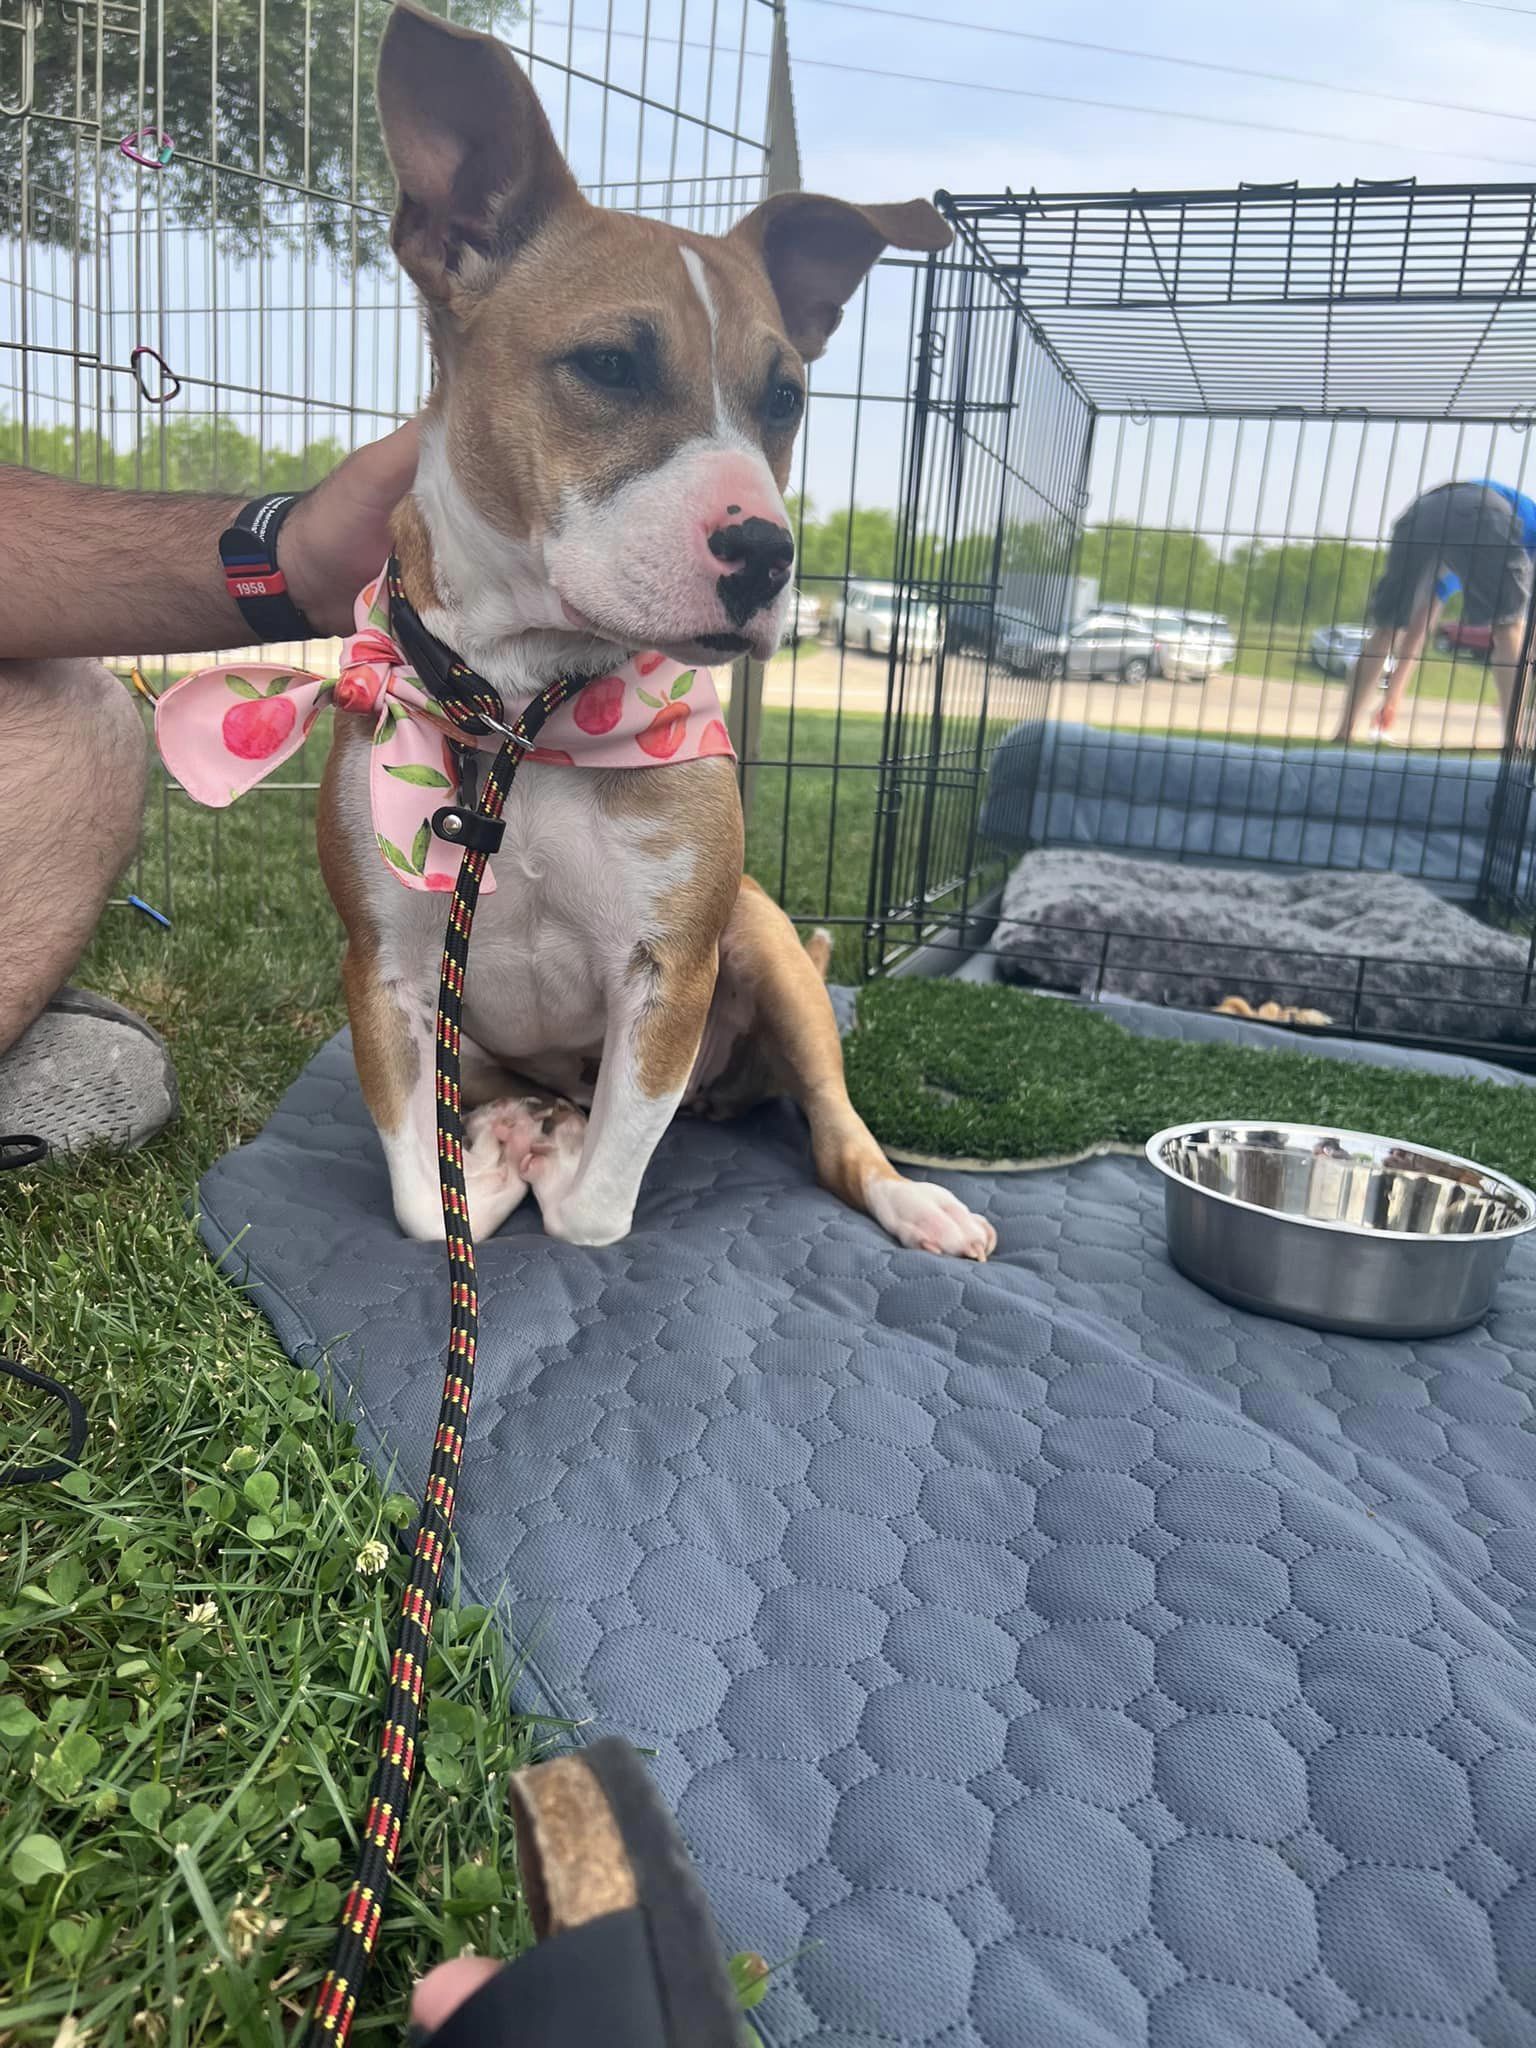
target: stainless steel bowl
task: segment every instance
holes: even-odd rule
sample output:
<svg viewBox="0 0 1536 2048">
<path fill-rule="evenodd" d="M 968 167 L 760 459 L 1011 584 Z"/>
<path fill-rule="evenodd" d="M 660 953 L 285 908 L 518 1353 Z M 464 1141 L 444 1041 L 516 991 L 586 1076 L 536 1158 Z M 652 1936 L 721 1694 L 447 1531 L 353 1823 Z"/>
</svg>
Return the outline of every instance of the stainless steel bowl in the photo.
<svg viewBox="0 0 1536 2048">
<path fill-rule="evenodd" d="M 1317 1127 L 1232 1122 L 1188 1125 L 1161 1131 L 1146 1145 L 1148 1159 L 1164 1175 L 1167 1243 L 1174 1264 L 1201 1286 L 1241 1307 L 1327 1330 L 1394 1338 L 1435 1336 L 1467 1327 L 1485 1315 L 1514 1241 L 1536 1227 L 1536 1195 L 1523 1186 L 1461 1157 L 1389 1138 Z"/>
</svg>

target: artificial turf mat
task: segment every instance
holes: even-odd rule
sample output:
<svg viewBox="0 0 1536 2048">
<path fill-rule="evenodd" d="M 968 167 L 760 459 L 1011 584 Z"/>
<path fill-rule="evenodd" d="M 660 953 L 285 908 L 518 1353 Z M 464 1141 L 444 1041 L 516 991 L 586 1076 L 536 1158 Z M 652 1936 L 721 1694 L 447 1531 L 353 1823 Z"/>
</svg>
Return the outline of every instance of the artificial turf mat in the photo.
<svg viewBox="0 0 1536 2048">
<path fill-rule="evenodd" d="M 1188 1121 L 1235 1119 L 1320 1124 L 1407 1139 L 1473 1158 L 1529 1184 L 1536 1180 L 1536 1102 L 1531 1091 L 1493 1082 L 1360 1064 L 1287 1050 L 1136 1037 L 1096 1009 L 1003 986 L 916 979 L 868 984 L 859 994 L 856 1027 L 843 1041 L 849 1086 L 855 1104 L 882 1145 L 899 1158 L 994 1167 L 1056 1164 L 1113 1149 L 1139 1149 L 1158 1130 Z"/>
</svg>

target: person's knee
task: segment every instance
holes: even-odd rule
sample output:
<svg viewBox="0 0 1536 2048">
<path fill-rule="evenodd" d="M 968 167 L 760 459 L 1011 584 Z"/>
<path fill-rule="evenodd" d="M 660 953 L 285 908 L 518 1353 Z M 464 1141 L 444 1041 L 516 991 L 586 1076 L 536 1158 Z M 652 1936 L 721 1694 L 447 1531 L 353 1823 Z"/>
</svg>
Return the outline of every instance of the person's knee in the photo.
<svg viewBox="0 0 1536 2048">
<path fill-rule="evenodd" d="M 78 831 L 78 802 L 87 803 L 91 830 L 103 852 L 123 866 L 137 846 L 147 780 L 149 749 L 143 716 L 128 690 L 100 664 L 82 660 L 0 664 L 0 788 L 5 788 L 8 810 L 31 808 L 28 799 L 47 792 L 62 814 L 74 816 L 71 832 Z"/>
</svg>

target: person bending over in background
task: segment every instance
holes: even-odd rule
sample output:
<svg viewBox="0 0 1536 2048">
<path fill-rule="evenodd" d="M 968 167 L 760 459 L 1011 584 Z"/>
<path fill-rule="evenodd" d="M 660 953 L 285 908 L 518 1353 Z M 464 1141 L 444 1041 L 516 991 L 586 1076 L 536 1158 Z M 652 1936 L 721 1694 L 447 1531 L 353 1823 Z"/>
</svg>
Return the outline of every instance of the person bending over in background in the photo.
<svg viewBox="0 0 1536 2048">
<path fill-rule="evenodd" d="M 137 493 L 76 483 L 0 465 L 0 905 L 0 1132 L 27 1132 L 62 1150 L 94 1142 L 139 1144 L 175 1117 L 176 1079 L 163 1043 L 143 1020 L 102 998 L 65 986 L 140 838 L 149 744 L 142 712 L 127 687 L 90 656 L 214 650 L 250 645 L 253 631 L 226 589 L 218 542 L 246 501 L 224 497 Z M 355 453 L 295 505 L 280 529 L 277 558 L 293 601 L 322 635 L 350 631 L 356 593 L 387 557 L 389 512 L 415 476 L 417 427 L 413 423 Z"/>
<path fill-rule="evenodd" d="M 1385 569 L 1372 594 L 1369 633 L 1351 678 L 1337 740 L 1349 742 L 1363 706 L 1372 701 L 1392 656 L 1396 659 L 1383 700 L 1371 716 L 1368 738 L 1391 741 L 1396 714 L 1447 596 L 1463 591 L 1463 623 L 1491 627 L 1490 667 L 1499 698 L 1502 739 L 1508 740 L 1515 706 L 1518 664 L 1533 587 L 1533 560 L 1536 556 L 1536 502 L 1509 486 L 1488 479 L 1440 485 L 1414 500 L 1393 526 Z"/>
</svg>

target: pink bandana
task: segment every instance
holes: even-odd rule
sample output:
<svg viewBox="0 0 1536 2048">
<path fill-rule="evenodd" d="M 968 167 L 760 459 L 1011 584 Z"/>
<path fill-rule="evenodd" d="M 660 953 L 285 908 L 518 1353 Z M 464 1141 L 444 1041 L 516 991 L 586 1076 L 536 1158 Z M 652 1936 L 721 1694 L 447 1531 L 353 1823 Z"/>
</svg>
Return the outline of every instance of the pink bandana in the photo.
<svg viewBox="0 0 1536 2048">
<path fill-rule="evenodd" d="M 156 737 L 164 762 L 191 797 L 209 807 L 224 808 L 301 748 L 327 701 L 341 711 L 374 718 L 370 781 L 373 824 L 381 857 L 404 886 L 420 890 L 451 891 L 463 852 L 432 833 L 433 812 L 455 799 L 459 779 L 446 736 L 451 730 L 390 634 L 383 575 L 358 595 L 355 632 L 343 643 L 340 677 L 333 683 L 303 670 L 258 664 L 218 665 L 190 675 L 163 692 L 155 708 Z M 734 756 L 711 671 L 685 668 L 657 652 L 635 654 L 618 670 L 595 679 L 549 718 L 528 758 L 546 765 L 638 769 L 715 755 Z M 494 733 L 471 742 L 491 751 L 501 743 Z M 488 869 L 482 887 L 496 886 Z"/>
</svg>

